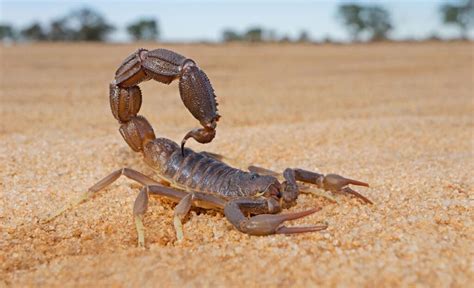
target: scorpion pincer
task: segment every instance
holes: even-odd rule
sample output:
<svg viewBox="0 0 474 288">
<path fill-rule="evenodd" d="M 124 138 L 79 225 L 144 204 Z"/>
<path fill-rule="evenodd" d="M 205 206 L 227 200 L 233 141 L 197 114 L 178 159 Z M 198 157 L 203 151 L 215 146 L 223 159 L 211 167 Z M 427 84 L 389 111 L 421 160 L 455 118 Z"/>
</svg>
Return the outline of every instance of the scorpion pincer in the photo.
<svg viewBox="0 0 474 288">
<path fill-rule="evenodd" d="M 367 183 L 345 178 L 335 174 L 325 175 L 301 169 L 286 168 L 282 174 L 254 166 L 245 171 L 231 167 L 220 160 L 218 155 L 206 152 L 197 153 L 183 146 L 186 139 L 193 138 L 202 143 L 210 142 L 215 134 L 215 124 L 219 117 L 217 113 L 214 92 L 205 74 L 196 66 L 195 62 L 169 50 L 161 49 L 149 51 L 140 49 L 126 59 L 117 71 L 115 79 L 110 87 L 110 105 L 113 114 L 120 124 L 120 133 L 133 150 L 142 154 L 146 163 L 154 169 L 160 181 L 155 180 L 135 170 L 124 168 L 115 171 L 101 180 L 75 201 L 70 203 L 50 216 L 47 222 L 61 214 L 67 209 L 80 203 L 112 183 L 122 175 L 134 180 L 143 185 L 135 201 L 133 211 L 138 237 L 138 246 L 144 246 L 145 242 L 144 236 L 143 217 L 147 209 L 150 195 L 157 195 L 169 198 L 178 203 L 174 211 L 174 225 L 178 241 L 184 238 L 182 222 L 192 206 L 223 211 L 226 218 L 237 230 L 252 235 L 288 234 L 318 231 L 328 228 L 326 224 L 301 227 L 287 227 L 282 224 L 286 221 L 301 218 L 321 210 L 317 208 L 299 212 L 279 214 L 282 210 L 294 206 L 300 193 L 311 191 L 304 183 L 308 183 L 327 191 L 352 194 L 366 203 L 372 203 L 371 201 L 349 187 L 350 184 L 369 187 Z M 205 128 L 190 131 L 185 137 L 180 145 L 166 138 L 157 138 L 150 124 L 143 116 L 137 115 L 141 105 L 141 91 L 135 84 L 151 78 L 164 83 L 169 83 L 176 78 L 180 78 L 180 86 L 181 96 L 186 106 Z"/>
</svg>

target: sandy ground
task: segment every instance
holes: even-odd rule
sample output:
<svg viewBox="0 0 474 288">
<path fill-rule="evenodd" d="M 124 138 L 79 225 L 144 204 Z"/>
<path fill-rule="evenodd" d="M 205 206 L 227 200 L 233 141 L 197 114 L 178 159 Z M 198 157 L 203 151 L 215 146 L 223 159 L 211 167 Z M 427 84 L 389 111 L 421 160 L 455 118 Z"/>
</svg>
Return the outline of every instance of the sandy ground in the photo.
<svg viewBox="0 0 474 288">
<path fill-rule="evenodd" d="M 389 44 L 346 46 L 285 45 L 232 46 L 168 46 L 196 60 L 207 73 L 217 92 L 221 116 L 216 139 L 210 145 L 188 144 L 192 148 L 225 154 L 229 162 L 239 167 L 254 164 L 279 170 L 289 167 L 299 167 L 326 173 L 332 172 L 369 182 L 371 187 L 358 190 L 376 202 L 371 206 L 339 194 L 340 205 L 308 194 L 301 196 L 293 212 L 321 205 L 322 211 L 291 224 L 328 223 L 329 228 L 323 232 L 293 236 L 253 237 L 238 233 L 219 212 L 193 210 L 184 226 L 186 241 L 177 244 L 172 224 L 173 202 L 159 198 L 152 199 L 145 221 L 147 250 L 136 249 L 136 237 L 131 208 L 139 186 L 128 179 L 121 179 L 90 201 L 47 224 L 39 224 L 41 217 L 63 205 L 113 170 L 123 167 L 131 167 L 152 176 L 154 172 L 142 162 L 140 154 L 133 153 L 118 134 L 118 125 L 109 111 L 108 84 L 123 58 L 140 46 L 152 48 L 157 44 L 129 45 L 29 45 L 1 48 L 0 204 L 0 286 L 87 286 L 91 285 L 134 286 L 302 286 L 319 284 L 326 286 L 400 286 L 465 287 L 474 282 L 473 105 L 474 85 L 473 44 L 461 43 Z M 199 126 L 180 101 L 176 82 L 167 86 L 152 81 L 142 84 L 144 103 L 141 111 L 155 127 L 156 134 L 178 140 L 191 128 Z"/>
</svg>

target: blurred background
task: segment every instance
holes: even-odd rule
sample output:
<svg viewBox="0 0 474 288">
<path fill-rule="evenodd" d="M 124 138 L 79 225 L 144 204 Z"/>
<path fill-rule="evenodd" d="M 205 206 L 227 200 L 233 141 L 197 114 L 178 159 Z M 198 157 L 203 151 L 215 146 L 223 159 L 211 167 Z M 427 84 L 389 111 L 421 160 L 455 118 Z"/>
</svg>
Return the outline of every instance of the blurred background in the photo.
<svg viewBox="0 0 474 288">
<path fill-rule="evenodd" d="M 2 0 L 0 6 L 0 38 L 3 43 L 41 41 L 100 41 L 122 43 L 134 41 L 187 42 L 215 43 L 236 41 L 253 42 L 291 42 L 336 43 L 382 41 L 431 41 L 474 40 L 474 0 L 436 0 L 402 1 L 389 0 L 375 1 L 324 1 L 298 0 L 294 1 L 246 0 L 198 1 L 188 0 L 160 1 L 145 0 L 130 2 L 101 0 L 85 1 L 52 0 L 6 1 Z"/>
</svg>

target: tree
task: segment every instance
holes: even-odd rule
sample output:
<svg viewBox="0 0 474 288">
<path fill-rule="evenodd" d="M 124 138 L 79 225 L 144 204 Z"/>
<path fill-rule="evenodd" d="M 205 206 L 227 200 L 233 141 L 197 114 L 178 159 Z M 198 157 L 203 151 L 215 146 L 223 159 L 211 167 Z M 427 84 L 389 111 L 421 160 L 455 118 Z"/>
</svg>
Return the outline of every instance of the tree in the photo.
<svg viewBox="0 0 474 288">
<path fill-rule="evenodd" d="M 297 41 L 300 42 L 309 42 L 310 40 L 310 38 L 308 32 L 304 30 L 302 30 L 299 35 Z"/>
<path fill-rule="evenodd" d="M 231 29 L 225 29 L 222 33 L 222 38 L 224 42 L 229 42 L 240 41 L 242 40 L 242 36 L 237 32 Z"/>
<path fill-rule="evenodd" d="M 254 27 L 250 28 L 245 32 L 244 37 L 245 40 L 251 42 L 261 42 L 263 39 L 263 29 L 259 27 Z"/>
<path fill-rule="evenodd" d="M 251 27 L 247 29 L 244 33 L 240 33 L 234 30 L 230 29 L 225 29 L 222 33 L 222 40 L 225 42 L 241 41 L 250 42 L 262 42 L 264 41 L 269 42 L 278 41 L 278 39 L 275 30 L 267 30 L 261 27 L 255 26 L 256 27 Z"/>
<path fill-rule="evenodd" d="M 77 11 L 72 12 L 70 18 L 71 21 L 76 21 L 79 23 L 79 27 L 76 38 L 80 41 L 104 41 L 106 37 L 110 32 L 114 30 L 114 27 L 106 22 L 106 20 L 99 13 L 87 8 L 82 9 Z"/>
<path fill-rule="evenodd" d="M 327 35 L 322 39 L 322 43 L 327 44 L 333 44 L 337 43 L 337 42 L 333 40 L 330 36 L 331 35 Z"/>
<path fill-rule="evenodd" d="M 5 24 L 0 24 L 0 39 L 1 41 L 8 40 L 13 40 L 16 38 L 16 34 L 15 31 L 11 25 Z"/>
<path fill-rule="evenodd" d="M 469 0 L 464 3 L 457 5 L 446 4 L 441 6 L 441 11 L 444 23 L 449 25 L 449 24 L 458 26 L 460 30 L 462 40 L 463 39 L 467 39 L 467 35 L 468 27 L 473 26 L 474 22 L 474 0 Z"/>
<path fill-rule="evenodd" d="M 51 41 L 105 41 L 108 34 L 115 29 L 114 27 L 106 22 L 102 15 L 95 11 L 87 8 L 83 8 L 72 12 L 68 15 L 62 18 L 55 20 L 51 23 L 50 31 L 48 37 Z"/>
<path fill-rule="evenodd" d="M 338 19 L 346 26 L 351 36 L 352 41 L 358 41 L 360 33 L 366 28 L 365 24 L 362 18 L 362 13 L 363 7 L 359 5 L 353 4 L 347 4 L 339 6 L 337 14 Z"/>
<path fill-rule="evenodd" d="M 151 41 L 157 40 L 159 37 L 159 29 L 157 21 L 153 19 L 141 19 L 127 26 L 127 31 L 134 40 L 138 40 Z"/>
<path fill-rule="evenodd" d="M 67 26 L 67 22 L 66 18 L 60 18 L 62 19 L 53 20 L 50 25 L 49 34 L 48 32 L 47 38 L 52 41 L 73 41 L 75 37 L 75 31 L 69 27 Z"/>
<path fill-rule="evenodd" d="M 370 33 L 371 41 L 375 41 L 386 40 L 388 32 L 393 28 L 390 20 L 390 16 L 388 12 L 383 8 L 376 6 L 366 7 L 363 11 L 366 15 L 364 20 L 366 29 Z"/>
<path fill-rule="evenodd" d="M 26 39 L 36 41 L 41 41 L 46 40 L 47 36 L 42 27 L 39 23 L 35 22 L 21 31 L 21 35 Z"/>
<path fill-rule="evenodd" d="M 347 28 L 353 41 L 359 41 L 361 33 L 366 32 L 369 34 L 369 39 L 372 41 L 384 40 L 388 38 L 388 33 L 393 27 L 391 23 L 390 15 L 388 11 L 382 7 L 378 6 L 364 6 L 353 4 L 347 4 L 339 6 L 337 15 L 340 20 Z"/>
</svg>

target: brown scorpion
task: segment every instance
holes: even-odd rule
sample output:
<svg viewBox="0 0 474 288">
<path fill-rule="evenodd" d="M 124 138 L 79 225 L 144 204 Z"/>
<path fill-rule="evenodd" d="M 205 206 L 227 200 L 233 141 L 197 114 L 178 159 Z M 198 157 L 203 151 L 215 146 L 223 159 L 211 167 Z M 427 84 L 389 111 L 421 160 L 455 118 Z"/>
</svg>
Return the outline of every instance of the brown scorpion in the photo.
<svg viewBox="0 0 474 288">
<path fill-rule="evenodd" d="M 373 203 L 347 185 L 351 184 L 368 187 L 367 183 L 345 178 L 335 174 L 324 175 L 300 169 L 287 168 L 282 174 L 250 165 L 248 172 L 229 166 L 220 160 L 218 155 L 206 152 L 197 153 L 183 146 L 188 138 L 193 138 L 201 143 L 208 143 L 214 138 L 216 123 L 219 118 L 214 91 L 207 77 L 194 61 L 172 51 L 164 49 L 150 50 L 140 49 L 125 59 L 116 72 L 115 79 L 110 86 L 110 104 L 113 115 L 120 122 L 120 133 L 131 148 L 137 152 L 141 152 L 146 163 L 154 169 L 161 181 L 156 181 L 137 171 L 127 168 L 119 169 L 102 179 L 79 198 L 52 214 L 47 220 L 51 220 L 61 214 L 67 209 L 80 203 L 112 183 L 122 175 L 136 181 L 144 186 L 140 191 L 135 201 L 133 211 L 138 237 L 138 246 L 145 246 L 144 229 L 142 219 L 147 209 L 149 195 L 158 195 L 167 197 L 178 203 L 174 211 L 174 225 L 178 241 L 183 239 L 182 221 L 192 206 L 223 211 L 226 218 L 239 231 L 252 235 L 286 234 L 310 232 L 326 229 L 327 225 L 318 225 L 302 227 L 288 227 L 281 225 L 286 221 L 304 217 L 321 209 L 317 208 L 295 213 L 279 214 L 282 210 L 295 205 L 299 192 L 312 191 L 310 187 L 305 186 L 302 182 L 312 184 L 323 190 L 352 194 L 366 203 Z M 187 133 L 180 145 L 166 138 L 157 138 L 149 122 L 142 116 L 137 115 L 142 101 L 141 92 L 137 84 L 150 78 L 168 84 L 178 77 L 181 97 L 185 105 L 204 127 Z M 284 181 L 280 182 L 277 177 L 283 177 Z"/>
</svg>

